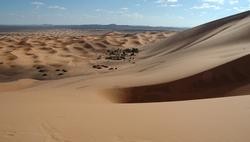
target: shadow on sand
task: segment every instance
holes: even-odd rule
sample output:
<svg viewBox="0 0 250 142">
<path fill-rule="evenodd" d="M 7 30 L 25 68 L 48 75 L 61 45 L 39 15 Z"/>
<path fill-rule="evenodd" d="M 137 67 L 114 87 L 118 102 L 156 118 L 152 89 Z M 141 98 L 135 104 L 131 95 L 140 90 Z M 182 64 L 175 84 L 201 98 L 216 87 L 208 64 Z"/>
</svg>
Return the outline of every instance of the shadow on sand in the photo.
<svg viewBox="0 0 250 142">
<path fill-rule="evenodd" d="M 186 78 L 171 82 L 167 83 L 147 86 L 134 87 L 130 88 L 123 88 L 112 90 L 115 92 L 110 94 L 107 98 L 116 103 L 146 103 L 159 102 L 180 101 L 201 99 L 214 98 L 226 97 L 233 96 L 246 95 L 250 94 L 250 85 L 248 88 L 247 86 L 250 82 L 250 54 L 241 58 L 228 63 L 209 70 Z M 245 89 L 241 89 L 242 86 Z"/>
</svg>

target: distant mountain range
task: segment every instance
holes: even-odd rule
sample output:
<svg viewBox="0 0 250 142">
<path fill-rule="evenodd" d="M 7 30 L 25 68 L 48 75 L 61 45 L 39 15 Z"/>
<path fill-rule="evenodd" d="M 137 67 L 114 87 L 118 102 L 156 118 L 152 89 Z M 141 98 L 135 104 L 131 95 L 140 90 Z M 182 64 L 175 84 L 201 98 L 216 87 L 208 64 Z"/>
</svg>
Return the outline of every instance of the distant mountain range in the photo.
<svg viewBox="0 0 250 142">
<path fill-rule="evenodd" d="M 187 29 L 187 28 L 169 27 L 161 27 L 145 26 L 141 26 L 123 25 L 118 25 L 114 24 L 104 25 L 93 24 L 89 25 L 55 25 L 45 24 L 43 25 L 0 25 L 0 32 L 6 32 L 25 31 L 41 30 L 46 29 L 67 29 L 92 30 L 105 30 L 124 31 L 181 31 Z"/>
</svg>

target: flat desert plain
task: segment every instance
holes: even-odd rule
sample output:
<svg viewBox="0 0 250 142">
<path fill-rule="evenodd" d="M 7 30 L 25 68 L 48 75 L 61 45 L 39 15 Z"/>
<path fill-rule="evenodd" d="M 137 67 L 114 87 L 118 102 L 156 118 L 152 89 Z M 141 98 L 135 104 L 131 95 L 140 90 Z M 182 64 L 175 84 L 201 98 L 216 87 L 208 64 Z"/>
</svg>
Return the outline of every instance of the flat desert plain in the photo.
<svg viewBox="0 0 250 142">
<path fill-rule="evenodd" d="M 122 32 L 90 33 L 74 30 L 49 30 L 30 32 L 1 33 L 0 40 L 0 142 L 250 142 L 250 136 L 250 18 L 250 11 L 242 13 L 221 19 L 180 32 L 142 32 L 130 33 Z"/>
</svg>

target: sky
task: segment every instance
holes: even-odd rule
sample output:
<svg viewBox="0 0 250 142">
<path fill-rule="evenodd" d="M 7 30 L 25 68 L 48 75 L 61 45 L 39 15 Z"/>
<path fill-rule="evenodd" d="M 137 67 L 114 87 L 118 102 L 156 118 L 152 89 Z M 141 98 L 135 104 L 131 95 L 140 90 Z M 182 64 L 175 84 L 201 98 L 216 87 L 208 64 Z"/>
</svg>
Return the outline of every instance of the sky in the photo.
<svg viewBox="0 0 250 142">
<path fill-rule="evenodd" d="M 132 25 L 164 26 L 179 27 L 193 27 L 220 18 L 248 10 L 250 10 L 250 0 L 0 0 L 0 24 L 5 25 L 29 25 L 44 24 L 67 25 L 96 24 L 109 24 Z"/>
</svg>

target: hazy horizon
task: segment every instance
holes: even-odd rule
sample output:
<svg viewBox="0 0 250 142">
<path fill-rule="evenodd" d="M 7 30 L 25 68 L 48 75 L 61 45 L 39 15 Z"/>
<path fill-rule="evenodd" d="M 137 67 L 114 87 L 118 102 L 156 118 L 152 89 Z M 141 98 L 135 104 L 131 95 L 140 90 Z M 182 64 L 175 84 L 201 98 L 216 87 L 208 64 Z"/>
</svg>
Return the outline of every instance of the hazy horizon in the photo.
<svg viewBox="0 0 250 142">
<path fill-rule="evenodd" d="M 126 24 L 128 25 L 122 24 L 114 24 L 110 23 L 112 24 L 0 24 L 0 26 L 63 26 L 61 27 L 66 26 L 96 26 L 94 25 L 99 26 L 109 26 L 113 25 L 118 26 L 125 26 L 138 27 L 136 26 L 141 27 L 153 27 L 157 28 L 157 27 L 161 28 L 159 27 L 166 28 L 193 28 L 191 27 L 185 27 L 169 26 L 159 26 L 143 25 L 136 25 Z"/>
<path fill-rule="evenodd" d="M 193 0 L 189 1 L 179 0 L 128 0 L 125 1 L 119 0 L 108 0 L 104 2 L 99 0 L 94 0 L 90 1 L 84 0 L 75 0 L 71 1 L 67 0 L 39 0 L 35 1 L 31 0 L 12 0 L 11 2 L 7 0 L 2 0 L 0 7 L 0 18 L 5 20 L 0 20 L 0 25 L 42 25 L 46 24 L 57 25 L 87 25 L 91 24 L 106 25 L 113 24 L 122 25 L 141 26 L 184 27 L 192 27 L 214 20 L 238 13 L 249 10 L 250 8 L 250 0 Z"/>
</svg>

